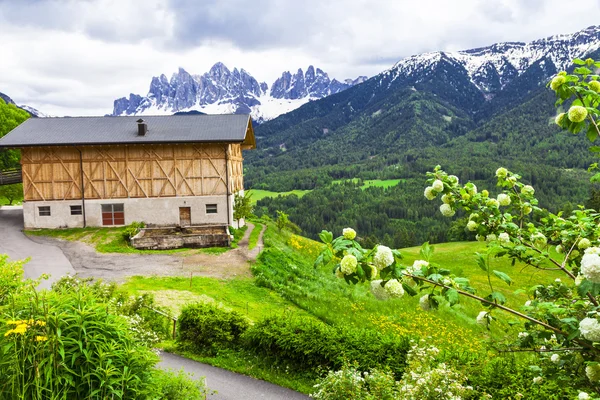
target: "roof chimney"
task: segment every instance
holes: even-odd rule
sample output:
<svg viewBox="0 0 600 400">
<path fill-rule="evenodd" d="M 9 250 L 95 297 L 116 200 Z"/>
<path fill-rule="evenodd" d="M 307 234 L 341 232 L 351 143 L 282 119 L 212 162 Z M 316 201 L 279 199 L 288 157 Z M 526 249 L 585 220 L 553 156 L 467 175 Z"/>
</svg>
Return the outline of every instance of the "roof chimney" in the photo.
<svg viewBox="0 0 600 400">
<path fill-rule="evenodd" d="M 143 119 L 140 119 L 136 121 L 138 124 L 138 136 L 145 136 L 148 130 L 147 125 Z"/>
</svg>

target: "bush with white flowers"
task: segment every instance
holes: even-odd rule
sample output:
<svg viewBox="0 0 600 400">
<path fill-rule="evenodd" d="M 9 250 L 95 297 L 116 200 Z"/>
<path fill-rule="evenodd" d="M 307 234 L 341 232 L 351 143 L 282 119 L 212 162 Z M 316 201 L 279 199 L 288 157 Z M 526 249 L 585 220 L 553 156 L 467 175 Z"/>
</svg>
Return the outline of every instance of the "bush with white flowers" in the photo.
<svg viewBox="0 0 600 400">
<path fill-rule="evenodd" d="M 440 201 L 439 210 L 444 217 L 451 217 L 458 213 L 467 217 L 466 230 L 475 233 L 477 240 L 487 242 L 487 254 L 476 255 L 476 263 L 489 277 L 490 293 L 476 293 L 466 277 L 458 276 L 432 261 L 433 248 L 426 242 L 421 249 L 421 260 L 411 265 L 403 265 L 401 253 L 383 246 L 366 249 L 345 234 L 334 239 L 332 232 L 323 231 L 320 236 L 326 247 L 316 260 L 316 265 L 334 265 L 334 271 L 350 285 L 371 280 L 371 291 L 379 299 L 384 300 L 405 295 L 420 296 L 419 304 L 423 310 L 435 310 L 443 300 L 453 307 L 464 296 L 478 301 L 484 306 L 476 319 L 477 323 L 488 329 L 495 322 L 495 313 L 504 312 L 523 320 L 521 331 L 513 344 L 540 352 L 552 351 L 554 355 L 544 355 L 545 359 L 559 369 L 584 365 L 589 382 L 600 382 L 600 214 L 581 206 L 570 215 L 554 214 L 539 206 L 534 187 L 521 181 L 521 176 L 504 167 L 496 169 L 497 190 L 479 190 L 471 181 L 461 185 L 457 176 L 448 174 L 438 166 L 427 174 L 426 200 Z M 556 116 L 555 122 L 561 127 L 574 133 L 585 131 L 588 139 L 594 141 L 600 134 L 598 125 L 600 98 L 600 76 L 593 74 L 592 69 L 600 68 L 600 61 L 589 60 L 574 60 L 578 65 L 571 75 L 561 71 L 548 85 L 556 92 L 558 106 L 570 101 L 569 110 Z M 563 273 L 565 277 L 547 285 L 536 285 L 529 300 L 522 307 L 512 308 L 507 306 L 505 296 L 494 288 L 491 278 L 496 278 L 508 285 L 514 283 L 508 274 L 490 268 L 488 255 L 508 258 L 540 271 L 550 268 Z M 536 385 L 544 384 L 544 377 L 540 375 L 533 380 Z M 594 179 L 600 180 L 600 172 Z"/>
</svg>

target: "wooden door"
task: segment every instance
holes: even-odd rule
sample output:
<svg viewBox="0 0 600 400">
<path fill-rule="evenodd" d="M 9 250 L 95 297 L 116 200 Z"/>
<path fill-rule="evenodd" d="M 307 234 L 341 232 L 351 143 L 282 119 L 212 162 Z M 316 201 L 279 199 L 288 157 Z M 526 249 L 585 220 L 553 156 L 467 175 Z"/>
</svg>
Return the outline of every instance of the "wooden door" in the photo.
<svg viewBox="0 0 600 400">
<path fill-rule="evenodd" d="M 189 207 L 181 207 L 179 208 L 180 220 L 180 226 L 182 227 L 191 225 L 191 208 Z"/>
</svg>

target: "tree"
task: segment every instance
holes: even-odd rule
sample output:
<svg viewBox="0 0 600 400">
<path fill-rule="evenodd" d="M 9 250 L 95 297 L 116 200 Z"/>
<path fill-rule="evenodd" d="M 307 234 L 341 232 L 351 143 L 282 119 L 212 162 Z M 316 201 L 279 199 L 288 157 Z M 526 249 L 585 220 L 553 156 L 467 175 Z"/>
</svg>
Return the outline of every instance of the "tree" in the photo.
<svg viewBox="0 0 600 400">
<path fill-rule="evenodd" d="M 2 137 L 30 117 L 29 113 L 17 107 L 13 104 L 7 104 L 0 98 L 0 137 Z M 10 150 L 2 149 L 0 152 L 0 169 L 15 168 L 19 166 L 18 161 L 20 157 L 18 150 Z"/>
<path fill-rule="evenodd" d="M 282 211 L 278 210 L 277 211 L 277 216 L 276 225 L 277 227 L 280 231 L 288 227 L 289 221 L 288 214 Z"/>
<path fill-rule="evenodd" d="M 23 185 L 20 183 L 16 184 L 0 186 L 0 197 L 5 197 L 9 201 L 9 205 L 12 205 L 13 201 L 18 199 L 22 199 L 23 195 Z"/>
<path fill-rule="evenodd" d="M 249 191 L 246 191 L 243 196 L 237 193 L 234 198 L 234 210 L 233 217 L 237 222 L 239 230 L 240 224 L 240 220 L 247 218 L 252 214 L 254 207 L 252 204 L 252 196 Z"/>
</svg>

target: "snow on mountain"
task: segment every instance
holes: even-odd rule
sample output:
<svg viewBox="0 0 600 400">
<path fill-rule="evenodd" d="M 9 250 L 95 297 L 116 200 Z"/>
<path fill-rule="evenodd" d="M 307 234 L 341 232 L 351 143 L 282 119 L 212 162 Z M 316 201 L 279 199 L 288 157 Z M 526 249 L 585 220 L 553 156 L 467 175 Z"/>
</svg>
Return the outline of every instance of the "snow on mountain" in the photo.
<svg viewBox="0 0 600 400">
<path fill-rule="evenodd" d="M 43 113 L 36 109 L 32 107 L 25 105 L 24 105 L 17 106 L 26 111 L 30 114 L 35 117 L 45 118 L 50 117 L 50 115 Z"/>
<path fill-rule="evenodd" d="M 425 80 L 434 70 L 436 66 L 442 62 L 455 66 L 457 70 L 467 75 L 468 79 L 488 98 L 492 97 L 497 92 L 501 90 L 515 78 L 520 76 L 537 62 L 548 71 L 562 70 L 568 67 L 574 58 L 580 58 L 600 48 L 600 26 L 593 26 L 576 33 L 557 35 L 527 43 L 517 42 L 498 43 L 490 46 L 468 50 L 453 52 L 431 52 L 411 56 L 401 60 L 391 68 L 380 75 L 380 82 L 389 85 L 396 80 L 411 80 L 415 83 Z"/>
<path fill-rule="evenodd" d="M 9 104 L 13 104 L 19 108 L 24 110 L 34 117 L 49 117 L 49 115 L 47 115 L 32 107 L 25 105 L 17 105 L 9 96 L 5 94 L 0 92 L 0 99 L 2 99 L 5 103 Z"/>
<path fill-rule="evenodd" d="M 270 87 L 264 82 L 260 83 L 246 71 L 235 68 L 231 71 L 222 63 L 218 62 L 204 75 L 193 75 L 181 68 L 168 79 L 164 74 L 152 78 L 148 94 L 144 97 L 131 93 L 128 98 L 124 97 L 114 101 L 113 115 L 162 115 L 194 110 L 210 114 L 233 113 L 249 113 L 255 120 L 260 122 L 268 120 L 295 109 L 311 100 L 318 99 L 339 92 L 364 81 L 366 77 L 360 77 L 354 80 L 349 79 L 343 82 L 332 79 L 321 69 L 309 66 L 305 74 L 300 68 L 294 75 L 286 71 Z"/>
</svg>

